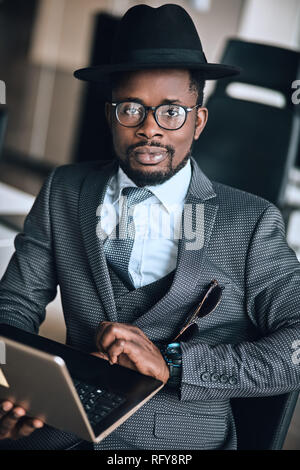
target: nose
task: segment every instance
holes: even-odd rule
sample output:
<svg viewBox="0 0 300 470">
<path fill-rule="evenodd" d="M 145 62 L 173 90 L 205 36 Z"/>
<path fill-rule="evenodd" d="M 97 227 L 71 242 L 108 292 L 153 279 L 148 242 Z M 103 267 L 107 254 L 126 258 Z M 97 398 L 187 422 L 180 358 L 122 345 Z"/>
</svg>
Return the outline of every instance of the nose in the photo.
<svg viewBox="0 0 300 470">
<path fill-rule="evenodd" d="M 138 127 L 136 132 L 137 136 L 141 137 L 145 137 L 148 139 L 150 139 L 156 136 L 162 137 L 163 135 L 162 128 L 160 128 L 156 122 L 154 115 L 154 111 L 150 109 L 149 109 L 148 113 L 145 119 L 142 124 Z"/>
</svg>

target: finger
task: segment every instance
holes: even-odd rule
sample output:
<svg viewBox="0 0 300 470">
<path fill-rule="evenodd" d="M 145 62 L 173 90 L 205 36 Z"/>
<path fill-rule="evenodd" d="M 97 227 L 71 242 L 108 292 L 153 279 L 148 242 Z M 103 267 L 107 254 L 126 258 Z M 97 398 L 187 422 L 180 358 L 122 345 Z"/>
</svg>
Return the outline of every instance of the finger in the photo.
<svg viewBox="0 0 300 470">
<path fill-rule="evenodd" d="M 120 358 L 126 357 L 129 364 L 132 364 L 129 367 L 140 370 L 143 364 L 149 360 L 145 356 L 145 351 L 140 345 L 130 341 L 126 341 L 122 339 L 116 341 L 108 348 L 107 353 L 110 359 L 111 364 L 120 363 Z"/>
<path fill-rule="evenodd" d="M 90 354 L 105 360 L 109 361 L 109 358 L 107 354 L 99 351 L 95 352 L 90 353 Z"/>
<path fill-rule="evenodd" d="M 118 364 L 124 367 L 126 367 L 136 371 L 138 371 L 137 367 L 135 365 L 129 358 L 126 354 L 123 353 L 118 356 Z"/>
<path fill-rule="evenodd" d="M 12 437 L 16 439 L 17 438 L 25 437 L 28 436 L 35 430 L 43 427 L 44 423 L 41 420 L 32 418 L 26 418 L 22 420 L 21 420 L 15 428 L 12 434 Z"/>
<path fill-rule="evenodd" d="M 13 403 L 9 401 L 2 401 L 0 405 L 0 421 L 2 417 L 13 408 Z"/>
<path fill-rule="evenodd" d="M 23 408 L 19 407 L 15 407 L 1 419 L 0 428 L 0 435 L 2 438 L 12 432 L 18 422 L 18 420 L 26 414 L 26 412 Z"/>
<path fill-rule="evenodd" d="M 134 326 L 121 324 L 122 323 L 112 323 L 106 326 L 103 330 L 100 337 L 100 344 L 103 351 L 107 352 L 107 349 L 117 340 L 122 339 L 126 341 L 134 341 L 138 342 L 146 339 L 149 341 L 147 337 L 145 337 L 141 330 Z"/>
<path fill-rule="evenodd" d="M 102 334 L 107 325 L 111 323 L 112 322 L 108 322 L 104 321 L 100 323 L 97 328 L 95 340 L 97 348 L 101 350 L 101 340 Z"/>
<path fill-rule="evenodd" d="M 144 349 L 140 344 L 132 342 L 123 341 L 124 344 L 118 344 L 118 342 L 111 347 L 108 352 L 111 358 L 118 354 L 118 363 L 122 365 L 124 355 L 127 360 L 127 364 L 123 364 L 132 369 L 136 370 L 145 375 L 151 376 L 164 382 L 164 383 L 168 380 L 169 372 L 165 362 L 160 353 L 156 354 L 155 350 L 149 351 L 148 349 Z M 122 352 L 120 353 L 121 348 Z"/>
<path fill-rule="evenodd" d="M 110 364 L 116 364 L 118 361 L 119 356 L 124 353 L 125 340 L 124 339 L 120 339 L 118 340 L 117 340 L 111 345 L 107 351 L 107 356 L 108 354 Z"/>
<path fill-rule="evenodd" d="M 3 417 L 7 415 L 7 414 L 13 407 L 13 403 L 12 403 L 8 401 L 2 401 L 0 405 L 0 439 L 6 438 L 5 437 L 7 431 L 5 427 L 5 423 L 4 422 L 4 426 L 2 429 L 1 426 Z"/>
</svg>

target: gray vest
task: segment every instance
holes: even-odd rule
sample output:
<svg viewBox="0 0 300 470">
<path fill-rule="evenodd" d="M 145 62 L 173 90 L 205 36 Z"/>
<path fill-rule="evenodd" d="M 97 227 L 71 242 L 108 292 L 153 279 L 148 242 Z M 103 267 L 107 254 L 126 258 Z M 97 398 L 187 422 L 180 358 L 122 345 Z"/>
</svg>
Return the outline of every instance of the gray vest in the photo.
<svg viewBox="0 0 300 470">
<path fill-rule="evenodd" d="M 147 285 L 136 289 L 132 286 L 126 285 L 109 264 L 108 266 L 109 273 L 113 290 L 117 313 L 118 315 L 118 321 L 122 323 L 131 323 L 138 318 L 144 313 L 146 312 L 164 296 L 171 286 L 175 272 L 175 269 L 162 278 Z"/>
<path fill-rule="evenodd" d="M 110 265 L 108 263 L 108 267 L 118 316 L 118 322 L 127 323 L 131 323 L 145 312 L 147 311 L 165 295 L 172 283 L 175 272 L 175 269 L 162 278 L 147 285 L 137 289 L 124 283 Z M 115 434 L 109 438 L 113 443 L 113 448 L 123 445 L 122 440 L 118 441 L 119 437 Z M 107 441 L 105 441 L 93 445 L 94 450 L 100 450 L 107 445 Z"/>
</svg>

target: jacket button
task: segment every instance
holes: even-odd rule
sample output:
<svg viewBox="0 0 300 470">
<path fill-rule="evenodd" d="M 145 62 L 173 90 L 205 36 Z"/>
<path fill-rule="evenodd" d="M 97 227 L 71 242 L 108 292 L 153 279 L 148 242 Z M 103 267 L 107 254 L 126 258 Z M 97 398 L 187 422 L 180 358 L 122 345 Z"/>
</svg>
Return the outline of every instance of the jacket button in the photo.
<svg viewBox="0 0 300 470">
<path fill-rule="evenodd" d="M 203 372 L 205 373 L 202 373 L 200 377 L 202 381 L 208 381 L 210 377 L 209 373 L 207 372 Z"/>
<path fill-rule="evenodd" d="M 228 381 L 228 376 L 224 374 L 222 375 L 221 375 L 220 379 L 221 383 L 227 383 Z"/>
<path fill-rule="evenodd" d="M 217 382 L 219 379 L 219 375 L 216 373 L 212 373 L 210 377 L 212 382 Z"/>
<path fill-rule="evenodd" d="M 122 306 L 118 306 L 117 309 L 118 312 L 120 312 L 124 309 L 123 308 Z"/>
<path fill-rule="evenodd" d="M 237 383 L 237 378 L 233 376 L 229 377 L 229 383 L 232 385 L 236 385 Z"/>
</svg>

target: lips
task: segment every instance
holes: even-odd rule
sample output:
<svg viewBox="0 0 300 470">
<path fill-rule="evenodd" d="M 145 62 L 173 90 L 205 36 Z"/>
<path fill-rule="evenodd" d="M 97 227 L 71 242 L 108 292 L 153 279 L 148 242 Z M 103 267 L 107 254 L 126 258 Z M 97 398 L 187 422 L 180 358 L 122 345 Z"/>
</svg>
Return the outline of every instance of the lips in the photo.
<svg viewBox="0 0 300 470">
<path fill-rule="evenodd" d="M 161 162 L 167 158 L 168 152 L 166 149 L 158 147 L 152 147 L 145 146 L 141 147 L 138 147 L 132 152 L 135 158 L 139 163 L 149 165 L 153 165 L 157 164 Z"/>
</svg>

